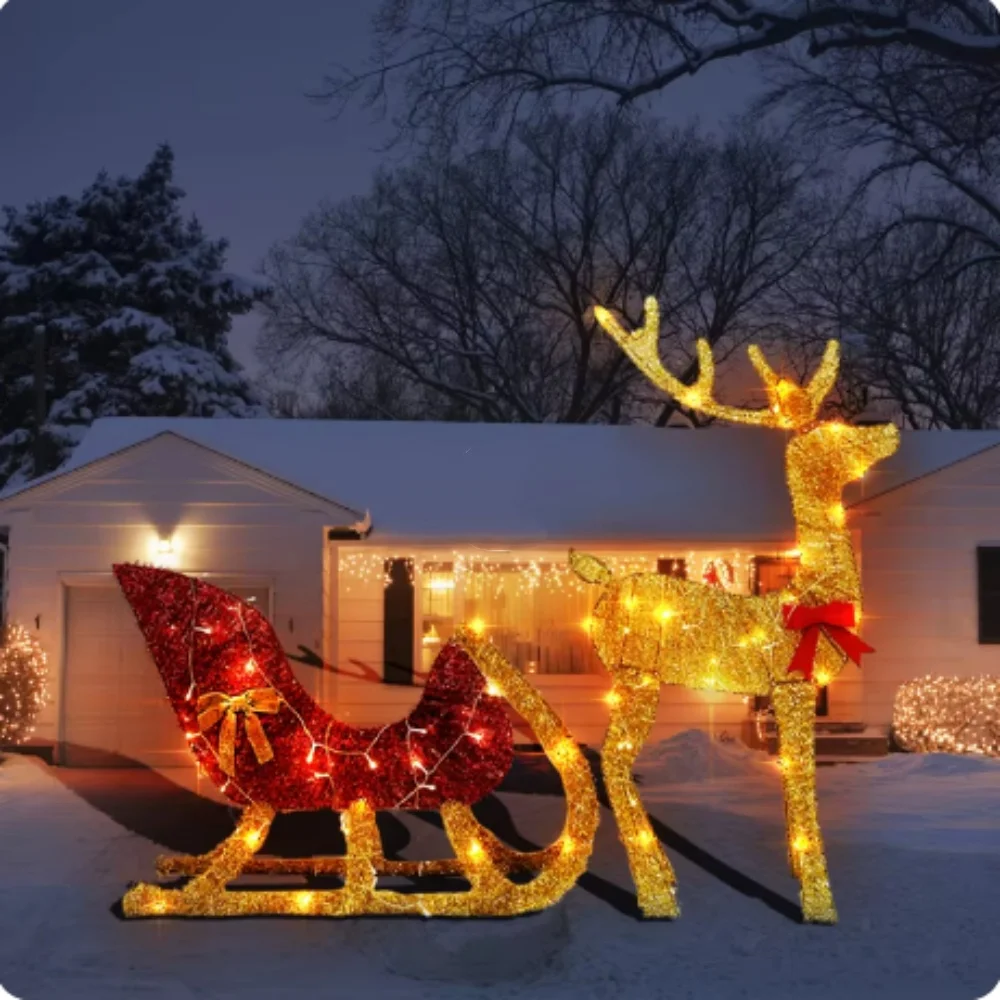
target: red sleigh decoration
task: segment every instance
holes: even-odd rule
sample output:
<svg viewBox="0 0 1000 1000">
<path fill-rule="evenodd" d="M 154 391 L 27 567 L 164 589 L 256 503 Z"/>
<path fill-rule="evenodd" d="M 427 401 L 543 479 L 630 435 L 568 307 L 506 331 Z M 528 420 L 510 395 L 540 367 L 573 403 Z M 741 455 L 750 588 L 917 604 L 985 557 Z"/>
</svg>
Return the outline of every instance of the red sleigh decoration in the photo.
<svg viewBox="0 0 1000 1000">
<path fill-rule="evenodd" d="M 158 872 L 195 876 L 182 890 L 140 884 L 129 891 L 123 903 L 126 916 L 170 914 L 194 916 L 303 912 L 333 915 L 384 912 L 410 912 L 479 915 L 527 912 L 560 899 L 585 867 L 597 820 L 596 796 L 585 760 L 554 713 L 492 646 L 463 631 L 441 649 L 417 707 L 403 720 L 381 727 L 353 727 L 325 712 L 299 684 L 267 619 L 256 608 L 201 580 L 156 568 L 121 563 L 113 569 L 138 621 L 194 757 L 220 790 L 245 810 L 236 834 L 204 857 L 160 858 Z M 513 761 L 513 735 L 503 699 L 528 718 L 565 783 L 571 802 L 563 838 L 547 850 L 524 854 L 507 847 L 479 825 L 468 808 L 498 786 Z M 344 812 L 348 857 L 294 860 L 255 858 L 276 812 L 329 809 Z M 382 856 L 374 815 L 385 809 L 440 809 L 457 858 L 428 862 L 390 862 Z M 346 874 L 345 889 L 316 892 L 226 892 L 225 882 L 245 873 Z M 376 891 L 375 876 L 382 874 L 463 874 L 474 886 L 471 892 L 424 895 Z M 516 885 L 505 876 L 520 869 L 540 873 L 529 885 Z"/>
</svg>

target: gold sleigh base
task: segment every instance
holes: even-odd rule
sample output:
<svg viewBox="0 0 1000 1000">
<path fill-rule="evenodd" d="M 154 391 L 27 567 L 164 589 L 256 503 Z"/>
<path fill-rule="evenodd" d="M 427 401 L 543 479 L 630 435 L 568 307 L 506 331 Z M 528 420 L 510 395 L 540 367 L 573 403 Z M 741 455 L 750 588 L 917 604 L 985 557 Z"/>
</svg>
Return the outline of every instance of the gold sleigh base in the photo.
<svg viewBox="0 0 1000 1000">
<path fill-rule="evenodd" d="M 565 836 L 542 851 L 523 853 L 512 850 L 481 826 L 467 806 L 446 802 L 441 811 L 447 834 L 457 857 L 427 861 L 393 861 L 383 858 L 374 812 L 363 803 L 355 803 L 341 817 L 349 845 L 347 856 L 289 859 L 254 856 L 257 844 L 262 844 L 274 815 L 270 807 L 256 806 L 246 809 L 235 832 L 212 853 L 199 857 L 159 858 L 156 869 L 161 876 L 190 875 L 194 878 L 179 890 L 141 883 L 128 891 L 122 904 L 126 917 L 276 915 L 356 916 L 367 914 L 409 914 L 431 916 L 508 916 L 543 909 L 565 895 L 585 868 L 590 846 Z M 344 879 L 343 889 L 227 890 L 226 883 L 243 874 L 288 874 L 337 875 Z M 424 876 L 459 875 L 471 884 L 467 892 L 405 893 L 376 889 L 378 876 Z M 517 885 L 506 876 L 516 872 L 537 872 L 532 882 Z"/>
<path fill-rule="evenodd" d="M 586 869 L 599 817 L 596 793 L 588 762 L 557 716 L 540 696 L 494 647 L 464 629 L 455 637 L 473 657 L 484 676 L 530 724 L 542 747 L 560 775 L 566 794 L 566 817 L 561 838 L 541 851 L 519 852 L 503 844 L 477 821 L 469 806 L 454 802 L 443 803 L 440 816 L 456 857 L 426 861 L 385 859 L 373 809 L 363 800 L 354 801 L 340 818 L 348 849 L 345 856 L 296 859 L 257 857 L 276 813 L 264 802 L 246 807 L 233 834 L 211 852 L 201 856 L 160 857 L 156 863 L 159 876 L 191 876 L 190 881 L 178 889 L 140 882 L 128 890 L 121 904 L 126 917 L 217 917 L 267 915 L 342 917 L 366 915 L 481 916 L 512 916 L 545 909 L 562 898 Z M 228 884 L 244 874 L 334 875 L 344 878 L 342 889 L 228 889 Z M 458 875 L 470 883 L 467 892 L 404 893 L 376 888 L 379 876 L 427 876 Z M 530 883 L 514 883 L 509 874 L 535 872 Z"/>
</svg>

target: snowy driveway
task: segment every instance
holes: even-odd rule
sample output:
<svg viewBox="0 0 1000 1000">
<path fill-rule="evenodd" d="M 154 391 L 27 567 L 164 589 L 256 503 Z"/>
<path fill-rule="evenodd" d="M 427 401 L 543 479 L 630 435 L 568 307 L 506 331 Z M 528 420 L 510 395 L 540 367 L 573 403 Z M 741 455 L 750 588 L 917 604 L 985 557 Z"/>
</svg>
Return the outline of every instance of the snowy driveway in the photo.
<svg viewBox="0 0 1000 1000">
<path fill-rule="evenodd" d="M 775 768 L 754 755 L 690 732 L 649 750 L 639 762 L 644 796 L 676 866 L 683 914 L 677 922 L 640 922 L 630 915 L 634 897 L 611 814 L 604 809 L 589 878 L 552 911 L 515 920 L 466 922 L 394 920 L 121 921 L 112 910 L 129 881 L 152 878 L 154 858 L 163 848 L 137 832 L 136 814 L 174 850 L 188 832 L 147 803 L 128 816 L 127 788 L 113 809 L 84 788 L 72 791 L 40 761 L 12 756 L 0 765 L 0 983 L 19 1000 L 133 998 L 286 998 L 318 992 L 329 997 L 548 998 L 859 1000 L 870 997 L 918 1000 L 974 1000 L 987 994 L 1000 975 L 1000 762 L 898 756 L 871 763 L 820 770 L 820 807 L 841 923 L 833 928 L 795 923 L 796 885 L 785 870 L 780 789 Z M 503 793 L 499 796 L 522 836 L 541 844 L 555 838 L 562 820 L 557 796 Z M 405 857 L 431 857 L 447 850 L 439 831 L 416 816 L 402 816 Z"/>
</svg>

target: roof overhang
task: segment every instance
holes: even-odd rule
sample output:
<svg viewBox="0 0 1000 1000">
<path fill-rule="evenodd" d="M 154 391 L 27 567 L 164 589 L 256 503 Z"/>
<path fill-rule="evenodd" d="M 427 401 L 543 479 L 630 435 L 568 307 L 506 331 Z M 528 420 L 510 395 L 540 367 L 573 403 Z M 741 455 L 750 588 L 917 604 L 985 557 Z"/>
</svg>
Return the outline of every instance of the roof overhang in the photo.
<svg viewBox="0 0 1000 1000">
<path fill-rule="evenodd" d="M 515 536 L 507 537 L 447 537 L 373 533 L 361 535 L 347 529 L 333 529 L 328 532 L 329 540 L 348 544 L 361 542 L 365 548 L 411 548 L 431 551 L 474 549 L 486 555 L 495 555 L 524 550 L 559 550 L 573 548 L 584 550 L 615 552 L 632 551 L 646 553 L 657 550 L 674 555 L 685 552 L 751 551 L 761 555 L 787 553 L 795 544 L 794 525 L 787 533 L 779 536 L 750 538 L 690 537 L 676 537 L 620 538 Z"/>
<path fill-rule="evenodd" d="M 366 527 L 371 530 L 370 514 L 358 510 L 333 498 L 324 496 L 258 467 L 174 431 L 161 431 L 149 437 L 94 460 L 75 467 L 68 467 L 27 483 L 5 495 L 0 495 L 0 512 L 62 492 L 96 474 L 115 469 L 134 453 L 168 439 L 172 439 L 207 453 L 237 474 L 249 480 L 269 484 L 280 492 L 319 504 L 335 518 L 339 520 L 346 516 L 355 518 L 348 530 Z"/>
<path fill-rule="evenodd" d="M 371 533 L 373 526 L 370 513 L 366 511 L 364 519 L 348 526 L 328 528 L 328 541 L 343 541 L 352 540 L 357 541 L 366 539 Z"/>
</svg>

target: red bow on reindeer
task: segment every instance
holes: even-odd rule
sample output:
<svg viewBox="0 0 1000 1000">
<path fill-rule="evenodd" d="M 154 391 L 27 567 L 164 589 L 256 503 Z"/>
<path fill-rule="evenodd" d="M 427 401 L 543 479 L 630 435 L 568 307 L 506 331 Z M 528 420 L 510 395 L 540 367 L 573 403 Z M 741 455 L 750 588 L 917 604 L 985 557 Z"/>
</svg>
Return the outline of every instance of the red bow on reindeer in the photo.
<svg viewBox="0 0 1000 1000">
<path fill-rule="evenodd" d="M 789 673 L 796 671 L 801 672 L 807 680 L 812 680 L 814 663 L 821 632 L 850 659 L 860 667 L 862 653 L 874 652 L 873 648 L 847 629 L 855 626 L 855 606 L 847 602 L 832 602 L 821 606 L 807 606 L 787 604 L 782 606 L 785 629 L 803 632 L 788 669 Z"/>
</svg>

